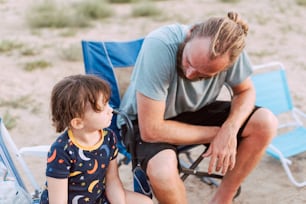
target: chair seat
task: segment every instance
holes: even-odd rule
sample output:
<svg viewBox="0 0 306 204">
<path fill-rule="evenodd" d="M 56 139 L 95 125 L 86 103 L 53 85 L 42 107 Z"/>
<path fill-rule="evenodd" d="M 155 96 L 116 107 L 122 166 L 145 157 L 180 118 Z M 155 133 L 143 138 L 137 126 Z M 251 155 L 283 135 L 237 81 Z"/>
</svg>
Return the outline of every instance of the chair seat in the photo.
<svg viewBox="0 0 306 204">
<path fill-rule="evenodd" d="M 272 140 L 272 144 L 282 153 L 285 158 L 287 158 L 300 153 L 306 151 L 306 128 L 302 127 L 298 127 L 293 130 L 284 134 L 281 134 Z M 267 152 L 267 153 L 277 159 L 280 159 L 278 154 L 274 151 L 268 147 Z"/>
</svg>

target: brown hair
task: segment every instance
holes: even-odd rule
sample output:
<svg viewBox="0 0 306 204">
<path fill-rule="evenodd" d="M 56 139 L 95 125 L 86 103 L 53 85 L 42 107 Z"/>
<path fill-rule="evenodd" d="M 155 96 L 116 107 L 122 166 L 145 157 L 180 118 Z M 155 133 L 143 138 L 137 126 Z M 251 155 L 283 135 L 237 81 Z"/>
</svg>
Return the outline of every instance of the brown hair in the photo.
<svg viewBox="0 0 306 204">
<path fill-rule="evenodd" d="M 191 30 L 191 34 L 189 40 L 199 37 L 209 37 L 211 40 L 210 51 L 209 56 L 212 60 L 218 56 L 228 53 L 229 55 L 230 63 L 233 63 L 235 59 L 239 56 L 245 46 L 245 38 L 247 35 L 248 30 L 248 26 L 240 17 L 237 13 L 233 12 L 228 12 L 227 17 L 213 17 L 202 23 L 194 25 Z"/>
<path fill-rule="evenodd" d="M 51 95 L 51 110 L 53 126 L 55 126 L 57 132 L 61 132 L 70 126 L 70 122 L 73 118 L 78 117 L 82 118 L 84 116 L 85 110 L 86 105 L 90 105 L 94 111 L 101 111 L 101 108 L 98 104 L 99 97 L 103 94 L 103 102 L 107 103 L 109 100 L 111 92 L 110 88 L 107 82 L 95 76 L 91 75 L 73 75 L 64 78 L 56 84 L 53 88 Z"/>
</svg>

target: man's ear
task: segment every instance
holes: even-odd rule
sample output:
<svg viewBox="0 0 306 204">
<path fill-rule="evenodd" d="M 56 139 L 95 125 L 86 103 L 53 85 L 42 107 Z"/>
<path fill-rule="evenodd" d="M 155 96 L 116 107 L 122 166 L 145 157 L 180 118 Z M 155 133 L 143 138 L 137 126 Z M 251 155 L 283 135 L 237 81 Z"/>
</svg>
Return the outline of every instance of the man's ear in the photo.
<svg viewBox="0 0 306 204">
<path fill-rule="evenodd" d="M 71 126 L 76 129 L 80 129 L 84 127 L 84 124 L 82 119 L 80 118 L 73 118 L 70 123 Z"/>
</svg>

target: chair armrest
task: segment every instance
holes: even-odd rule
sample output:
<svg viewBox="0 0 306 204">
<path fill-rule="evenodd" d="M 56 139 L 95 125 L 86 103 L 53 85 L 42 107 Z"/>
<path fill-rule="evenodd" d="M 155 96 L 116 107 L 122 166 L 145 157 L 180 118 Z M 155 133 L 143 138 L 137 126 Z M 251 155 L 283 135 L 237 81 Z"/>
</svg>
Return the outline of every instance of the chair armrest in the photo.
<svg viewBox="0 0 306 204">
<path fill-rule="evenodd" d="M 47 157 L 47 154 L 49 150 L 50 146 L 48 145 L 41 145 L 39 146 L 33 146 L 27 147 L 23 147 L 19 149 L 19 152 L 21 155 L 42 157 Z"/>
<path fill-rule="evenodd" d="M 114 113 L 120 116 L 124 120 L 125 124 L 125 130 L 122 129 L 121 132 L 121 137 L 128 152 L 131 154 L 132 160 L 133 170 L 136 165 L 136 151 L 135 153 L 136 147 L 136 140 L 135 136 L 134 127 L 133 123 L 125 112 L 121 110 L 113 110 Z"/>
<path fill-rule="evenodd" d="M 294 110 L 293 108 L 294 113 L 305 118 L 306 118 L 306 113 L 303 112 L 299 109 L 295 107 L 294 106 Z"/>
</svg>

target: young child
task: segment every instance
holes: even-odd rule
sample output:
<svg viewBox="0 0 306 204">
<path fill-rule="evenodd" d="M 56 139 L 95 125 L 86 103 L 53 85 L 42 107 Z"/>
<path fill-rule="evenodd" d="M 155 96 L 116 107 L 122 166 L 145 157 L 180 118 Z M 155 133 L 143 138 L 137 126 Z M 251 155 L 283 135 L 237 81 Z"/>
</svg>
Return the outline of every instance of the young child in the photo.
<svg viewBox="0 0 306 204">
<path fill-rule="evenodd" d="M 124 189 L 119 177 L 116 158 L 118 151 L 116 144 L 116 138 L 113 132 L 107 128 L 111 122 L 113 109 L 109 106 L 108 102 L 110 97 L 110 89 L 107 83 L 100 78 L 90 75 L 73 75 L 65 78 L 56 84 L 53 89 L 51 96 L 51 108 L 52 120 L 57 132 L 63 132 L 55 141 L 52 145 L 48 154 L 46 173 L 47 179 L 47 187 L 43 192 L 41 198 L 41 203 L 60 204 L 73 204 L 77 203 L 96 204 L 153 204 L 152 200 L 141 194 L 130 191 Z"/>
</svg>

